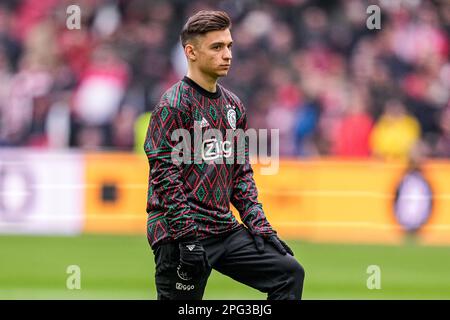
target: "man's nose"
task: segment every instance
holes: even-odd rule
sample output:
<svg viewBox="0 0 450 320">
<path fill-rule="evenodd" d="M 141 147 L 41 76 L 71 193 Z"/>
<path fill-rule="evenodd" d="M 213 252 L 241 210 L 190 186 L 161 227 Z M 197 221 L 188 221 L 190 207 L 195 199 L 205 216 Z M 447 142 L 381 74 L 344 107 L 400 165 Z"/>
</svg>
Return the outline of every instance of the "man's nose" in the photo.
<svg viewBox="0 0 450 320">
<path fill-rule="evenodd" d="M 231 49 L 227 48 L 225 48 L 225 50 L 223 58 L 226 60 L 231 60 L 232 58 L 232 54 Z"/>
</svg>

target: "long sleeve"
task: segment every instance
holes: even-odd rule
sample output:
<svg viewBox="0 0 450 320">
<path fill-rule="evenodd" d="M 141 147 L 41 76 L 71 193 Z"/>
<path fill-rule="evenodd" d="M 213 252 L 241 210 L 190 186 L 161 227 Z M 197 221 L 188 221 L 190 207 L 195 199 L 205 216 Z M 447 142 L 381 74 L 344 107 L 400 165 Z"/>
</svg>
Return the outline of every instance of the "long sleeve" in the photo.
<svg viewBox="0 0 450 320">
<path fill-rule="evenodd" d="M 245 144 L 244 148 L 237 148 L 237 156 L 239 156 L 239 152 L 244 152 L 245 159 L 245 163 L 235 162 L 235 167 L 233 189 L 231 198 L 231 202 L 233 205 L 239 212 L 242 221 L 254 234 L 266 235 L 275 233 L 267 219 L 262 208 L 262 204 L 258 200 L 258 194 L 256 185 L 253 176 L 253 170 L 250 163 L 249 156 L 249 142 L 247 138 L 245 138 Z M 244 133 L 248 128 L 247 123 L 247 119 L 244 108 L 242 107 L 243 112 L 237 123 L 237 127 L 243 129 Z"/>
<path fill-rule="evenodd" d="M 169 227 L 169 231 L 174 239 L 190 237 L 196 235 L 197 227 L 191 216 L 191 211 L 184 188 L 184 181 L 182 175 L 182 165 L 173 162 L 171 155 L 179 141 L 172 141 L 171 137 L 173 132 L 178 129 L 187 129 L 187 125 L 189 118 L 184 112 L 167 104 L 162 103 L 156 107 L 152 115 L 144 147 L 149 161 L 150 171 L 147 204 L 147 212 L 154 216 L 150 218 L 156 219 L 160 216 L 165 216 L 168 222 Z"/>
</svg>

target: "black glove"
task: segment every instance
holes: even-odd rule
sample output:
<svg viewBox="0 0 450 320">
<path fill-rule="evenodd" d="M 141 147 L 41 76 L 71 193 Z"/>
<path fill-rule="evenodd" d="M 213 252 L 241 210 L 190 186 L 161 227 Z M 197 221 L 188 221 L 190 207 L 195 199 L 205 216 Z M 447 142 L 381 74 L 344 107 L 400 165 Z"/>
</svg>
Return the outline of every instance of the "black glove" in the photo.
<svg viewBox="0 0 450 320">
<path fill-rule="evenodd" d="M 177 270 L 178 276 L 183 280 L 188 281 L 192 279 L 197 277 L 205 272 L 209 266 L 206 253 L 203 247 L 199 241 L 195 239 L 190 241 L 184 241 L 179 243 L 180 257 L 179 264 Z"/>
<path fill-rule="evenodd" d="M 257 234 L 252 233 L 257 251 L 260 253 L 264 252 L 265 241 L 266 241 L 272 244 L 282 255 L 286 255 L 288 253 L 293 256 L 294 256 L 294 254 L 290 247 L 275 234 L 273 234 L 265 236 Z"/>
</svg>

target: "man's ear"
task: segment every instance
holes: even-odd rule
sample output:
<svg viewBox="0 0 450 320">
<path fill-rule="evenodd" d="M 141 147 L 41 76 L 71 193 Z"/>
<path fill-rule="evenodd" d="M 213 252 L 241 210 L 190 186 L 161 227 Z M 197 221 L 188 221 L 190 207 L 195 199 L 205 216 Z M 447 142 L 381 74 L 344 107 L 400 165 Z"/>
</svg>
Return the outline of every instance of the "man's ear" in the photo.
<svg viewBox="0 0 450 320">
<path fill-rule="evenodd" d="M 185 54 L 188 59 L 192 61 L 196 61 L 197 57 L 197 54 L 195 48 L 193 44 L 186 44 L 185 49 L 184 47 Z"/>
</svg>

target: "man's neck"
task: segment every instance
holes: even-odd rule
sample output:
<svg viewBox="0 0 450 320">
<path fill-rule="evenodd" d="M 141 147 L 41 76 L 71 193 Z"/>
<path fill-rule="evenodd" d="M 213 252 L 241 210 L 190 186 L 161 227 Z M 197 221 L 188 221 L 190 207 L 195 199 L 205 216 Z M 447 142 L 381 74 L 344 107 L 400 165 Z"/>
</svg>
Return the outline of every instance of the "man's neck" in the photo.
<svg viewBox="0 0 450 320">
<path fill-rule="evenodd" d="M 198 72 L 195 72 L 189 69 L 186 76 L 192 80 L 204 89 L 214 94 L 217 90 L 217 78 L 212 78 Z"/>
</svg>

